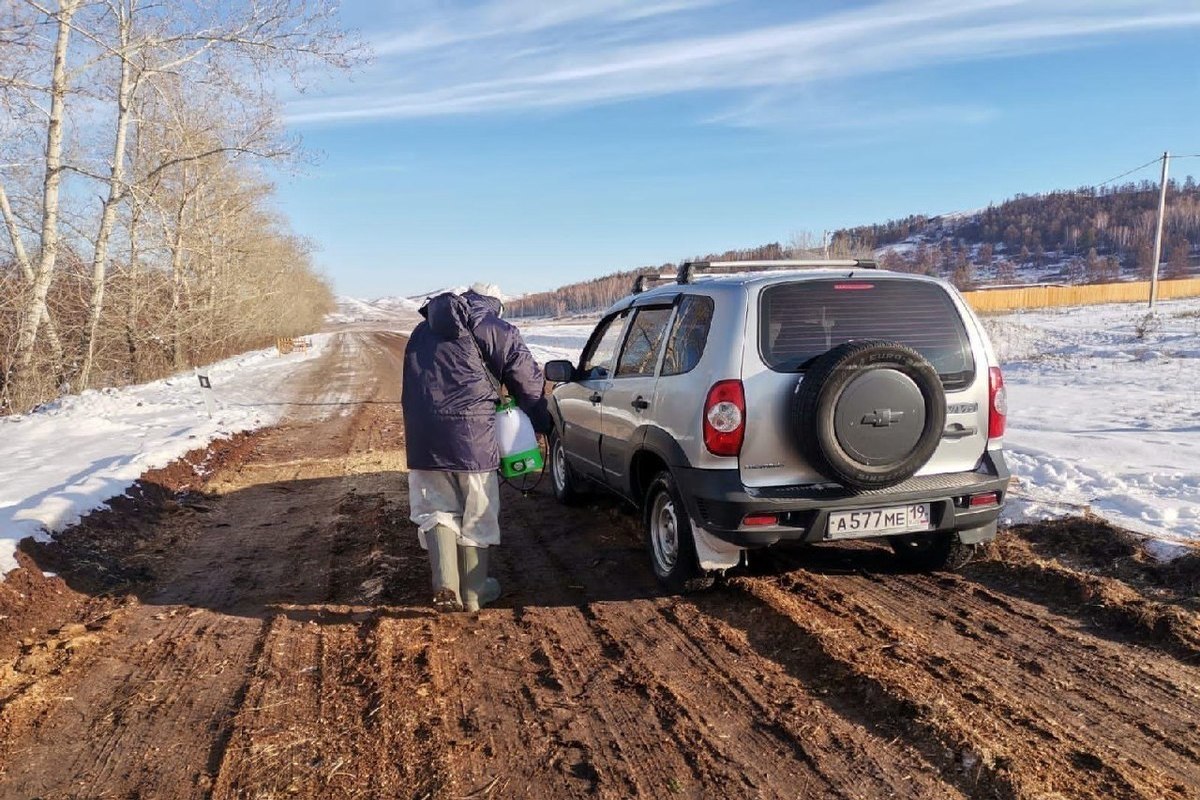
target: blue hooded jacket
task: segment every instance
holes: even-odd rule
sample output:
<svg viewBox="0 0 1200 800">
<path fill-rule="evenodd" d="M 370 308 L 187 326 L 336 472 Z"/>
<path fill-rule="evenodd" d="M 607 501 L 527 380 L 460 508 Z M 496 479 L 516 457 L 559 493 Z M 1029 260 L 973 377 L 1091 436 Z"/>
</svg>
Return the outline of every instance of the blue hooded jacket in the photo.
<svg viewBox="0 0 1200 800">
<path fill-rule="evenodd" d="M 498 399 L 495 382 L 486 375 L 483 361 L 531 420 L 537 432 L 548 432 L 552 424 L 544 394 L 544 376 L 515 327 L 499 318 L 500 300 L 467 290 L 462 296 L 447 292 L 430 299 L 420 312 L 424 319 L 411 334 L 404 356 L 402 399 L 409 469 L 444 471 L 483 472 L 498 469 L 499 458 L 494 429 L 495 406 Z"/>
</svg>

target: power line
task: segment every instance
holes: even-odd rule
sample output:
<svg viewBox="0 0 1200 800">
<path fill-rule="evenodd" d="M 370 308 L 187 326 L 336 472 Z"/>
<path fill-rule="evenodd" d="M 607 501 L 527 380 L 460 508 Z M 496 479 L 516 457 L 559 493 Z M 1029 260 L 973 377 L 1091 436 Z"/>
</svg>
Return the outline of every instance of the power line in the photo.
<svg viewBox="0 0 1200 800">
<path fill-rule="evenodd" d="M 1129 170 L 1098 184 L 1096 188 L 1102 187 L 1131 174 L 1135 173 L 1163 160 L 1161 155 L 1142 165 Z"/>
</svg>

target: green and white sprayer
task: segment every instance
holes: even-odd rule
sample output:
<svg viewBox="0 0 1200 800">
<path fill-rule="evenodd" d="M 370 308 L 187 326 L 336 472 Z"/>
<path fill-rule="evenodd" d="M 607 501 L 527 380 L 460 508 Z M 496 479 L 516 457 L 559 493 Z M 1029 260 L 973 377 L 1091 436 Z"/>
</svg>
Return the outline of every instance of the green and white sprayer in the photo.
<svg viewBox="0 0 1200 800">
<path fill-rule="evenodd" d="M 495 418 L 495 432 L 500 455 L 500 473 L 506 479 L 518 478 L 543 469 L 544 463 L 542 454 L 530 419 L 511 398 L 505 398 L 497 406 Z"/>
<path fill-rule="evenodd" d="M 500 475 L 502 480 L 526 479 L 533 473 L 541 473 L 545 464 L 531 420 L 512 398 L 503 396 L 501 383 L 489 367 L 479 342 L 472 336 L 484 374 L 500 399 L 497 403 L 495 414 L 495 434 L 500 456 Z M 532 493 L 543 476 L 539 474 L 534 481 L 522 480 L 521 485 L 511 484 L 524 494 Z"/>
</svg>

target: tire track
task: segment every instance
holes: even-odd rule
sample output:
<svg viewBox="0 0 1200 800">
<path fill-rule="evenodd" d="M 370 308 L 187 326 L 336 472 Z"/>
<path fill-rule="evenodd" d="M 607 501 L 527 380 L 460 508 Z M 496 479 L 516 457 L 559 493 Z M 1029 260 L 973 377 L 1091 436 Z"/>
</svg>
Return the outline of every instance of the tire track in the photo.
<svg viewBox="0 0 1200 800">
<path fill-rule="evenodd" d="M 1187 685 L 1141 681 L 1128 664 L 1129 650 L 1114 654 L 1108 641 L 1071 629 L 1069 621 L 1037 614 L 1035 605 L 1023 609 L 1038 622 L 1004 616 L 993 603 L 975 599 L 967 582 L 960 581 L 963 592 L 951 595 L 930 591 L 938 579 L 907 576 L 838 577 L 835 591 L 822 576 L 796 571 L 776 580 L 752 579 L 737 582 L 736 587 L 770 606 L 845 674 L 846 681 L 866 682 L 872 691 L 907 709 L 926 736 L 954 750 L 986 772 L 987 781 L 1000 793 L 1016 797 L 1061 789 L 1064 782 L 1081 796 L 1185 797 L 1200 778 L 1192 748 L 1185 743 L 1195 737 L 1196 692 Z M 1169 724 L 1169 732 L 1153 726 L 1150 734 L 1138 725 L 1151 709 Z M 1153 672 L 1162 665 L 1160 656 L 1139 653 L 1137 668 Z M 1162 736 L 1182 743 L 1174 751 L 1160 747 Z M 1020 641 L 1017 656 L 1003 643 L 1008 640 Z"/>
<path fill-rule="evenodd" d="M 567 701 L 596 721 L 585 741 L 593 752 L 597 741 L 613 740 L 619 761 L 594 766 L 600 776 L 620 768 L 625 796 L 687 795 L 716 785 L 728 797 L 788 796 L 799 785 L 820 796 L 965 796 L 929 774 L 939 772 L 916 750 L 875 735 L 863 734 L 859 722 L 845 719 L 744 644 L 735 645 L 736 636 L 691 603 L 663 597 L 646 577 L 640 549 L 607 538 L 591 551 L 590 526 L 579 526 L 572 514 L 506 496 L 504 553 L 520 552 L 519 566 L 508 564 L 503 578 L 516 581 L 514 604 L 531 640 L 544 642 L 548 671 L 524 695 L 539 698 L 539 685 L 561 687 Z M 656 758 L 654 770 L 675 769 L 667 787 L 639 767 L 646 762 L 644 751 L 665 740 L 683 757 L 683 763 Z M 595 566 L 608 557 L 614 560 L 614 571 L 627 576 L 621 588 L 630 598 L 620 602 L 586 602 L 593 589 L 605 597 L 616 591 L 608 575 L 596 576 Z M 540 593 L 534 608 L 519 605 L 531 593 Z M 755 675 L 744 667 L 747 660 L 766 668 Z M 648 738 L 630 737 L 631 731 L 649 731 Z M 757 699 L 769 698 L 785 712 Z"/>
<path fill-rule="evenodd" d="M 251 659 L 263 626 L 257 620 L 242 620 L 237 633 L 209 612 L 163 612 L 161 619 L 127 618 L 118 635 L 128 649 L 120 655 L 97 648 L 86 662 L 74 665 L 60 691 L 67 693 L 63 701 L 38 723 L 22 758 L 13 761 L 4 776 L 4 784 L 27 787 L 28 796 L 72 796 L 92 786 L 149 796 L 201 796 L 211 756 L 246 677 L 243 665 Z M 70 743 L 69 753 L 53 743 L 59 742 Z M 134 752 L 148 757 L 131 761 Z M 169 770 L 160 769 L 163 762 L 172 765 Z"/>
</svg>

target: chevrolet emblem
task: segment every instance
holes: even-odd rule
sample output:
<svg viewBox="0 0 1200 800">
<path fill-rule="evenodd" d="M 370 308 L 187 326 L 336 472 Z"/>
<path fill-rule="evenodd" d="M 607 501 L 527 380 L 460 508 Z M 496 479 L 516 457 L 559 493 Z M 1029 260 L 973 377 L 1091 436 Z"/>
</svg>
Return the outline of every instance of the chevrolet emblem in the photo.
<svg viewBox="0 0 1200 800">
<path fill-rule="evenodd" d="M 884 427 L 888 427 L 899 421 L 904 414 L 904 411 L 893 411 L 890 409 L 875 409 L 872 413 L 862 416 L 861 424 L 866 425 L 870 425 L 877 428 Z"/>
</svg>

